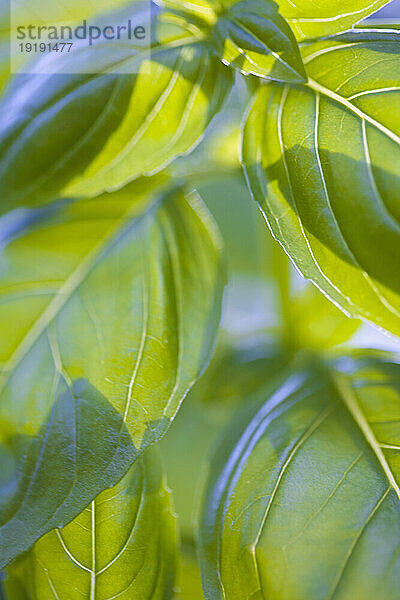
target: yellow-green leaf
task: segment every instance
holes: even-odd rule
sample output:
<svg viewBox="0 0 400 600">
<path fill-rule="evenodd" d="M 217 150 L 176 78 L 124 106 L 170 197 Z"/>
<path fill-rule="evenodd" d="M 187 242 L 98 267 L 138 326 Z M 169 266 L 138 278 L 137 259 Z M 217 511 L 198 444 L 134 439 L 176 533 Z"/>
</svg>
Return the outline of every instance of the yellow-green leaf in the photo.
<svg viewBox="0 0 400 600">
<path fill-rule="evenodd" d="M 234 5 L 218 18 L 212 33 L 217 52 L 224 63 L 234 67 L 245 74 L 252 74 L 270 79 L 289 82 L 303 82 L 306 78 L 304 68 L 296 40 L 288 24 L 278 11 L 277 4 L 270 0 L 242 0 Z"/>
<path fill-rule="evenodd" d="M 237 422 L 224 436 L 229 440 L 216 455 L 202 522 L 201 549 L 205 597 L 209 600 L 269 600 L 274 597 L 283 600 L 348 600 L 358 598 L 365 600 L 398 600 L 400 579 L 399 541 L 400 537 L 400 365 L 390 357 L 375 358 L 366 356 L 355 360 L 344 356 L 330 373 L 314 367 L 294 373 L 271 393 L 266 394 L 264 403 L 247 423 Z"/>
<path fill-rule="evenodd" d="M 52 74 L 47 76 L 30 74 L 15 77 L 0 103 L 0 188 L 2 212 L 21 205 L 39 205 L 57 196 L 96 195 L 104 191 L 113 191 L 142 175 L 159 171 L 175 157 L 189 151 L 199 140 L 231 88 L 233 75 L 213 54 L 209 46 L 183 28 L 159 24 L 162 30 L 149 56 L 135 48 L 126 45 L 121 47 L 118 65 L 114 52 L 101 54 L 95 46 L 82 48 L 80 61 L 94 61 L 95 74 L 83 75 Z"/>
<path fill-rule="evenodd" d="M 164 434 L 189 389 L 207 364 L 219 318 L 223 278 L 220 238 L 208 212 L 197 196 L 186 198 L 181 190 L 164 195 L 149 191 L 149 182 L 140 181 L 115 194 L 68 204 L 49 220 L 44 219 L 23 236 L 11 241 L 2 252 L 0 266 L 0 441 L 12 454 L 10 474 L 0 488 L 0 565 L 4 564 L 28 548 L 39 537 L 54 527 L 61 527 L 75 516 L 102 490 L 115 484 L 145 448 Z M 143 213 L 141 199 L 151 207 Z"/>
<path fill-rule="evenodd" d="M 398 200 L 400 196 L 400 113 L 397 109 L 400 98 L 400 75 L 399 42 L 396 35 L 366 32 L 336 41 L 329 40 L 308 46 L 302 51 L 309 78 L 308 85 L 293 87 L 272 84 L 261 88 L 256 95 L 244 129 L 242 154 L 245 170 L 252 193 L 263 211 L 273 233 L 305 277 L 312 280 L 332 301 L 350 315 L 362 318 L 396 335 L 400 336 L 400 213 Z"/>
<path fill-rule="evenodd" d="M 115 487 L 105 491 L 95 498 L 83 512 L 63 529 L 54 529 L 39 540 L 28 553 L 15 561 L 7 571 L 6 587 L 9 600 L 22 600 L 25 596 L 31 600 L 105 600 L 117 597 L 121 600 L 165 600 L 172 597 L 176 564 L 176 541 L 175 520 L 173 516 L 170 495 L 164 484 L 157 454 L 151 449 L 135 464 Z"/>
<path fill-rule="evenodd" d="M 349 29 L 390 2 L 390 0 L 319 0 L 317 3 L 313 0 L 278 0 L 278 2 L 281 14 L 286 18 L 297 38 L 300 40 L 334 34 Z"/>
</svg>

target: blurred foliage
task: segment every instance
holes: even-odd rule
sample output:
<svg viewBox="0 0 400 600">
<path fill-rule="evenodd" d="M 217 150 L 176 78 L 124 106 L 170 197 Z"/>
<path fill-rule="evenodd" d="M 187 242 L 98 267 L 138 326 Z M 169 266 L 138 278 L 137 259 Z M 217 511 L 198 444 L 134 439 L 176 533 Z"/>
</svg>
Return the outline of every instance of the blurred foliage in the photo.
<svg viewBox="0 0 400 600">
<path fill-rule="evenodd" d="M 292 342 L 295 347 L 308 349 L 319 350 L 341 344 L 349 340 L 361 324 L 359 320 L 349 318 L 333 304 L 318 290 L 313 285 L 308 285 L 304 290 L 293 297 L 293 312 L 292 319 L 296 326 L 293 329 L 293 335 Z"/>
<path fill-rule="evenodd" d="M 245 180 L 241 172 L 231 176 L 227 176 L 214 181 L 204 183 L 198 186 L 198 191 L 212 213 L 221 231 L 225 242 L 229 273 L 231 277 L 242 275 L 246 276 L 251 275 L 261 277 L 271 275 L 269 256 L 271 251 L 272 240 L 266 234 L 266 226 L 262 216 L 255 203 L 249 204 L 248 193 Z"/>
</svg>

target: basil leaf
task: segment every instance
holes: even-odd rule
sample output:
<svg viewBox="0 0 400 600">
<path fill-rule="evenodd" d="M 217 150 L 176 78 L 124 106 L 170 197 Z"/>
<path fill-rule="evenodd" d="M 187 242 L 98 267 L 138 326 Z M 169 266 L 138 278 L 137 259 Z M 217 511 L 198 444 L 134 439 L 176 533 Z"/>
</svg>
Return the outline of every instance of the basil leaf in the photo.
<svg viewBox="0 0 400 600">
<path fill-rule="evenodd" d="M 217 439 L 235 413 L 239 410 L 245 396 L 247 400 L 256 394 L 259 389 L 264 387 L 265 379 L 272 377 L 288 361 L 288 357 L 273 348 L 255 346 L 242 350 L 221 343 L 207 370 L 194 387 L 184 403 L 166 436 L 160 442 L 161 453 L 168 482 L 173 491 L 175 507 L 179 518 L 180 529 L 183 540 L 194 545 L 196 538 L 196 525 L 205 485 L 205 474 Z M 190 455 L 186 450 L 190 446 Z"/>
<path fill-rule="evenodd" d="M 298 40 L 320 37 L 341 32 L 351 28 L 356 24 L 390 2 L 390 0 L 325 0 L 317 5 L 314 0 L 278 0 L 279 12 L 288 23 Z M 184 3 L 179 0 L 162 0 L 162 4 L 169 8 L 195 17 L 209 24 L 214 24 L 219 15 L 236 3 L 236 0 L 193 0 L 189 3 Z M 263 5 L 272 4 L 271 0 L 263 0 Z"/>
<path fill-rule="evenodd" d="M 129 73 L 138 71 L 137 75 L 121 75 L 105 74 L 115 61 L 114 55 L 104 57 L 103 73 L 95 75 L 18 75 L 0 102 L 1 115 L 9 115 L 0 122 L 0 188 L 3 212 L 20 205 L 40 205 L 60 194 L 65 196 L 88 195 L 93 196 L 104 191 L 113 191 L 141 175 L 159 171 L 175 157 L 189 151 L 198 142 L 232 86 L 232 74 L 212 53 L 206 44 L 187 34 L 184 39 L 181 28 L 174 32 L 163 32 L 167 42 L 155 45 L 149 59 L 130 47 L 121 48 L 121 66 Z M 82 61 L 97 58 L 97 48 L 82 49 Z"/>
<path fill-rule="evenodd" d="M 216 456 L 203 516 L 201 539 L 204 591 L 208 599 L 244 600 L 248 598 L 294 600 L 329 598 L 333 600 L 352 598 L 395 600 L 398 596 L 399 571 L 398 550 L 400 531 L 400 486 L 399 449 L 400 389 L 399 364 L 383 358 L 351 360 L 343 357 L 332 374 L 313 367 L 293 373 L 272 393 L 245 426 L 239 422 L 224 435 L 230 440 Z"/>
<path fill-rule="evenodd" d="M 165 433 L 183 398 L 207 364 L 219 318 L 223 279 L 220 238 L 209 214 L 196 196 L 185 198 L 181 190 L 161 196 L 144 214 L 140 198 L 146 203 L 150 203 L 148 182 L 140 181 L 113 195 L 68 204 L 51 220 L 43 220 L 29 233 L 9 243 L 1 254 L 0 313 L 0 442 L 12 453 L 14 464 L 10 476 L 0 489 L 0 565 L 4 565 L 26 549 L 43 534 L 70 521 L 100 492 L 116 483 L 145 448 Z"/>
<path fill-rule="evenodd" d="M 172 597 L 175 572 L 176 552 L 176 534 L 170 496 L 164 485 L 157 454 L 153 450 L 142 457 L 115 487 L 103 492 L 75 519 L 64 528 L 52 530 L 39 540 L 27 554 L 20 558 L 8 569 L 6 585 L 9 600 L 21 600 L 25 594 L 32 600 L 69 600 L 119 597 L 131 600 L 164 599 Z"/>
<path fill-rule="evenodd" d="M 304 276 L 310 279 L 336 304 L 350 315 L 362 318 L 396 335 L 400 335 L 400 216 L 398 200 L 400 196 L 400 120 L 397 108 L 400 96 L 400 62 L 397 51 L 398 41 L 379 33 L 375 39 L 344 42 L 331 40 L 305 47 L 304 58 L 310 79 L 308 85 L 292 88 L 271 84 L 260 89 L 251 108 L 244 131 L 242 152 L 245 170 L 252 193 L 262 209 L 273 233 Z"/>
<path fill-rule="evenodd" d="M 218 19 L 213 31 L 213 39 L 220 57 L 224 63 L 239 69 L 243 74 L 251 74 L 275 80 L 290 82 L 300 82 L 305 81 L 306 75 L 298 47 L 294 36 L 289 26 L 285 20 L 279 13 L 277 4 L 269 0 L 242 0 L 233 5 L 229 10 Z"/>
<path fill-rule="evenodd" d="M 349 29 L 359 22 L 390 2 L 390 0 L 325 0 L 317 4 L 312 0 L 297 0 L 294 2 L 291 0 L 279 0 L 279 8 L 281 13 L 289 23 L 297 39 L 301 40 L 333 34 Z"/>
<path fill-rule="evenodd" d="M 202 23 L 209 26 L 215 23 L 217 16 L 217 12 L 222 9 L 223 3 L 216 2 L 213 0 L 193 0 L 189 3 L 181 0 L 159 0 L 159 3 L 164 7 L 175 13 L 184 17 L 189 21 L 194 18 L 199 24 Z"/>
</svg>

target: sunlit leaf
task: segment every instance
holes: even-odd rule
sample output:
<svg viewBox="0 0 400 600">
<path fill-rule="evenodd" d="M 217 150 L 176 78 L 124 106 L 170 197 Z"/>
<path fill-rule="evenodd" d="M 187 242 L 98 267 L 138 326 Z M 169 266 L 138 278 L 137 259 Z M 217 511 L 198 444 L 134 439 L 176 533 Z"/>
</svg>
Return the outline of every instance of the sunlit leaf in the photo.
<svg viewBox="0 0 400 600">
<path fill-rule="evenodd" d="M 278 0 L 279 8 L 281 13 L 287 20 L 296 36 L 299 40 L 333 34 L 344 31 L 351 28 L 360 21 L 390 2 L 390 0 L 321 0 L 317 3 L 313 0 Z"/>
<path fill-rule="evenodd" d="M 96 75 L 67 75 L 63 73 L 48 75 L 20 75 L 15 78 L 0 103 L 0 187 L 2 211 L 21 205 L 42 204 L 57 195 L 92 195 L 116 189 L 141 175 L 158 171 L 175 157 L 188 151 L 198 142 L 229 91 L 232 83 L 232 74 L 212 53 L 208 46 L 182 27 L 173 27 L 159 33 L 162 38 L 153 48 L 149 57 L 136 48 L 125 45 L 119 50 L 117 66 L 115 52 L 107 53 L 93 46 L 81 48 L 81 62 L 95 60 Z M 127 74 L 113 74 L 118 69 Z M 79 60 L 75 53 L 73 60 Z"/>
<path fill-rule="evenodd" d="M 228 11 L 220 16 L 213 29 L 213 39 L 220 56 L 224 63 L 231 65 L 246 74 L 252 74 L 280 81 L 295 82 L 304 81 L 306 77 L 301 57 L 294 35 L 283 17 L 279 14 L 277 4 L 270 0 L 242 0 L 232 5 Z"/>
<path fill-rule="evenodd" d="M 53 530 L 40 539 L 26 555 L 19 559 L 8 569 L 6 586 L 9 600 L 21 600 L 25 594 L 31 600 L 90 600 L 96 598 L 119 598 L 123 600 L 165 600 L 172 597 L 176 558 L 176 531 L 169 493 L 164 486 L 157 454 L 151 449 L 135 464 L 115 487 L 101 493 L 80 515 L 64 528 Z"/>
<path fill-rule="evenodd" d="M 390 3 L 390 0 L 319 0 L 317 4 L 314 0 L 277 0 L 280 14 L 286 19 L 298 40 L 320 37 L 341 32 L 351 28 L 365 18 L 377 11 L 382 7 Z M 181 0 L 159 0 L 162 4 L 170 8 L 192 15 L 209 23 L 214 24 L 220 14 L 237 4 L 237 0 L 192 0 L 188 2 L 181 2 Z M 271 4 L 271 0 L 264 0 L 264 4 Z"/>
<path fill-rule="evenodd" d="M 336 41 L 325 41 L 305 48 L 304 59 L 309 77 L 308 86 L 291 87 L 274 84 L 262 86 L 255 98 L 244 129 L 243 148 L 243 162 L 251 190 L 262 209 L 273 233 L 305 277 L 312 280 L 331 300 L 350 315 L 361 318 L 400 336 L 400 213 L 398 199 L 400 195 L 400 113 L 397 108 L 400 100 L 400 64 L 397 39 L 394 35 L 366 34 L 367 39 L 354 36 Z"/>
<path fill-rule="evenodd" d="M 149 203 L 148 181 L 140 181 L 113 195 L 68 204 L 49 221 L 43 220 L 29 233 L 11 242 L 2 252 L 0 266 L 0 321 L 1 327 L 0 362 L 0 442 L 11 450 L 15 463 L 9 478 L 0 489 L 0 564 L 4 564 L 29 547 L 41 535 L 70 521 L 102 490 L 115 484 L 129 466 L 148 445 L 164 434 L 188 390 L 207 364 L 218 322 L 223 280 L 220 239 L 207 211 L 196 195 L 185 198 L 181 191 L 153 197 L 155 202 L 144 214 L 140 198 Z"/>
<path fill-rule="evenodd" d="M 278 353 L 276 349 L 254 346 L 246 350 L 239 350 L 221 343 L 206 372 L 196 385 L 184 403 L 168 433 L 160 443 L 162 458 L 168 482 L 173 492 L 175 506 L 179 519 L 181 535 L 185 543 L 195 543 L 197 519 L 204 491 L 205 477 L 212 451 L 221 432 L 242 404 L 247 403 L 265 383 L 266 379 L 273 378 L 285 362 L 286 357 Z M 186 450 L 190 447 L 190 453 Z"/>
<path fill-rule="evenodd" d="M 202 522 L 202 560 L 205 597 L 209 599 L 242 600 L 279 598 L 283 600 L 320 600 L 324 598 L 343 600 L 352 598 L 397 600 L 400 580 L 399 540 L 400 536 L 400 440 L 398 424 L 400 417 L 400 365 L 383 358 L 360 358 L 355 361 L 343 358 L 331 372 L 314 367 L 292 374 L 271 394 L 266 394 L 265 401 L 247 424 L 238 422 L 224 435 L 228 440 L 216 456 Z"/>
</svg>

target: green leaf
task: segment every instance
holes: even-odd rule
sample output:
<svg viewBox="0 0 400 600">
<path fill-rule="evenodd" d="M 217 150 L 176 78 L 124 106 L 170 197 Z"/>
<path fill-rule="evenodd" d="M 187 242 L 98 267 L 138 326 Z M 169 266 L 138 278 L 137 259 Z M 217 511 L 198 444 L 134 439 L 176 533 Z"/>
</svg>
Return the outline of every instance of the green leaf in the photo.
<svg viewBox="0 0 400 600">
<path fill-rule="evenodd" d="M 310 80 L 308 85 L 290 88 L 276 84 L 262 87 L 256 95 L 244 129 L 242 156 L 245 170 L 252 193 L 262 209 L 272 231 L 303 275 L 311 280 L 336 304 L 350 315 L 362 318 L 396 335 L 400 335 L 400 215 L 398 199 L 400 195 L 400 114 L 397 108 L 400 96 L 400 64 L 397 41 L 392 35 L 366 33 L 367 39 L 352 36 L 350 41 L 327 41 L 305 47 L 304 58 Z"/>
<path fill-rule="evenodd" d="M 0 566 L 5 564 L 54 527 L 62 527 L 79 513 L 98 493 L 115 484 L 145 448 L 164 434 L 189 389 L 207 364 L 219 318 L 223 278 L 220 238 L 213 222 L 197 196 L 185 197 L 180 190 L 165 195 L 149 194 L 149 182 L 139 181 L 117 193 L 65 205 L 51 220 L 42 220 L 27 234 L 10 242 L 1 255 L 0 278 L 0 442 L 11 451 L 15 463 L 11 476 L 0 490 Z M 154 203 L 142 215 L 143 203 L 150 203 Z"/>
<path fill-rule="evenodd" d="M 339 33 L 351 28 L 356 24 L 390 2 L 390 0 L 320 0 L 317 5 L 315 0 L 278 0 L 279 12 L 289 24 L 297 39 L 301 40 Z M 188 3 L 177 0 L 163 0 L 162 3 L 167 7 L 189 15 L 193 15 L 209 24 L 214 24 L 219 15 L 236 3 L 236 0 L 192 0 Z"/>
<path fill-rule="evenodd" d="M 209 599 L 242 600 L 279 598 L 283 600 L 346 600 L 352 598 L 396 600 L 398 596 L 400 571 L 399 552 L 400 526 L 400 440 L 398 423 L 400 419 L 400 366 L 389 359 L 359 358 L 355 361 L 345 356 L 331 373 L 312 367 L 293 373 L 271 394 L 266 395 L 264 403 L 246 425 L 239 422 L 224 435 L 229 441 L 216 457 L 203 514 L 201 548 L 205 596 Z"/>
<path fill-rule="evenodd" d="M 176 551 L 176 534 L 170 496 L 164 485 L 157 454 L 153 451 L 144 455 L 115 487 L 102 493 L 75 519 L 63 529 L 54 529 L 39 540 L 28 553 L 19 559 L 8 569 L 6 585 L 9 600 L 21 600 L 25 595 L 31 600 L 87 600 L 97 598 L 119 598 L 123 600 L 164 600 L 172 597 L 175 573 Z"/>
<path fill-rule="evenodd" d="M 317 5 L 313 0 L 279 0 L 279 8 L 281 13 L 289 23 L 297 39 L 302 40 L 308 38 L 320 37 L 333 34 L 344 31 L 351 28 L 356 24 L 390 2 L 390 0 L 325 0 L 319 1 Z"/>
<path fill-rule="evenodd" d="M 306 80 L 306 75 L 296 40 L 290 28 L 284 18 L 279 14 L 277 4 L 270 0 L 242 0 L 232 5 L 230 9 L 217 20 L 212 33 L 214 42 L 219 55 L 223 62 L 238 69 L 246 75 L 252 74 L 270 79 L 289 82 L 301 82 Z"/>
<path fill-rule="evenodd" d="M 193 18 L 200 23 L 202 22 L 209 26 L 215 23 L 218 11 L 222 9 L 222 4 L 214 1 L 215 0 L 191 0 L 191 2 L 182 2 L 182 0 L 159 0 L 159 4 L 173 12 L 183 16 L 188 19 Z"/>
<path fill-rule="evenodd" d="M 15 78 L 0 103 L 1 114 L 9 115 L 0 122 L 0 189 L 3 212 L 20 205 L 39 205 L 60 194 L 65 196 L 94 195 L 104 191 L 113 191 L 139 176 L 159 171 L 175 157 L 191 150 L 200 139 L 232 86 L 232 74 L 212 53 L 208 46 L 180 27 L 163 28 L 164 41 L 154 45 L 149 59 L 131 47 L 121 48 L 120 68 L 137 75 L 121 75 L 105 74 L 109 68 L 115 69 L 115 53 L 104 57 L 100 67 L 96 62 L 96 75 L 21 75 Z M 82 49 L 82 61 L 98 59 L 98 48 Z"/>
<path fill-rule="evenodd" d="M 210 458 L 216 442 L 224 428 L 244 401 L 255 395 L 258 390 L 264 386 L 265 379 L 273 376 L 285 364 L 287 357 L 278 353 L 276 348 L 261 347 L 253 346 L 245 351 L 220 343 L 207 370 L 194 387 L 184 403 L 169 431 L 160 443 L 162 458 L 168 482 L 173 491 L 174 501 L 179 520 L 181 534 L 184 542 L 195 544 L 197 519 L 206 481 L 204 476 L 207 470 Z"/>
</svg>

